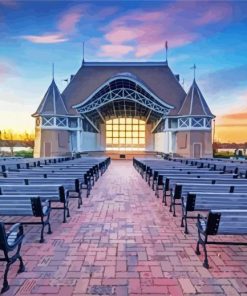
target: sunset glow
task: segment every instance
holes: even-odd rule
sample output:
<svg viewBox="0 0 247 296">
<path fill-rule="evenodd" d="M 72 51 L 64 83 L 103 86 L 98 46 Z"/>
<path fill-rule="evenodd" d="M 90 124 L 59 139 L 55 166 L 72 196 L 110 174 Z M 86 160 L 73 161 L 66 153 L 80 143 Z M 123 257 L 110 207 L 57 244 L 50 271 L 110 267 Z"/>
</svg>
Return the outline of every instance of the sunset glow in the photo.
<svg viewBox="0 0 247 296">
<path fill-rule="evenodd" d="M 0 130 L 11 129 L 18 131 L 34 131 L 34 121 L 31 115 L 36 109 L 51 81 L 51 65 L 55 62 L 55 80 L 61 92 L 68 85 L 64 80 L 69 78 L 71 74 L 75 74 L 81 65 L 82 59 L 82 42 L 85 41 L 85 61 L 165 61 L 165 41 L 168 40 L 168 63 L 174 73 L 180 75 L 180 81 L 187 92 L 193 80 L 193 72 L 190 66 L 197 64 L 196 79 L 212 112 L 216 117 L 215 139 L 224 142 L 247 142 L 247 42 L 243 36 L 247 36 L 247 1 L 241 1 L 113 1 L 65 1 L 46 1 L 40 2 L 32 1 L 0 0 Z"/>
</svg>

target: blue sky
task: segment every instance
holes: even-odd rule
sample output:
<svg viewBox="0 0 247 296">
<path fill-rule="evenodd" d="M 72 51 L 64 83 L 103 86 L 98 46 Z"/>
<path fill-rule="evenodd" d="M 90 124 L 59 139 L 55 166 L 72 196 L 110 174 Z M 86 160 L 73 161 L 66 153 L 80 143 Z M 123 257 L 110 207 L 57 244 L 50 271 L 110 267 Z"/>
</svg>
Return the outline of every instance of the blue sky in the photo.
<svg viewBox="0 0 247 296">
<path fill-rule="evenodd" d="M 241 1 L 94 1 L 30 1 L 0 0 L 0 128 L 33 129 L 33 121 L 29 115 L 35 111 L 51 80 L 51 64 L 55 62 L 55 78 L 61 92 L 67 83 L 62 81 L 77 71 L 81 64 L 82 56 L 82 42 L 85 41 L 85 61 L 129 61 L 160 61 L 165 59 L 164 43 L 168 39 L 169 49 L 169 64 L 174 73 L 179 74 L 184 83 L 185 90 L 188 90 L 193 78 L 193 73 L 190 68 L 195 63 L 197 67 L 196 75 L 198 83 L 213 113 L 217 115 L 219 124 L 223 125 L 225 115 L 229 117 L 229 113 L 247 113 L 247 1 Z"/>
</svg>

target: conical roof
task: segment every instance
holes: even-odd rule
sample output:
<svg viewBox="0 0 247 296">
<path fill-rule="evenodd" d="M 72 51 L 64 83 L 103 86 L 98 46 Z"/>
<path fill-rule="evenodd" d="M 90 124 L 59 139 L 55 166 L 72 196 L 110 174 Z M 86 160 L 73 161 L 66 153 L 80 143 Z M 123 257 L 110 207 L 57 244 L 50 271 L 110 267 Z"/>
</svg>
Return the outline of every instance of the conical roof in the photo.
<svg viewBox="0 0 247 296">
<path fill-rule="evenodd" d="M 42 115 L 64 115 L 68 114 L 68 112 L 58 88 L 54 80 L 55 79 L 53 79 L 48 89 L 39 106 L 37 110 L 33 115 L 33 116 Z"/>
<path fill-rule="evenodd" d="M 181 108 L 178 113 L 178 115 L 187 116 L 185 115 L 203 116 L 207 116 L 214 117 L 214 116 L 211 112 L 195 80 L 195 78 L 189 90 L 188 94 L 186 96 Z"/>
</svg>

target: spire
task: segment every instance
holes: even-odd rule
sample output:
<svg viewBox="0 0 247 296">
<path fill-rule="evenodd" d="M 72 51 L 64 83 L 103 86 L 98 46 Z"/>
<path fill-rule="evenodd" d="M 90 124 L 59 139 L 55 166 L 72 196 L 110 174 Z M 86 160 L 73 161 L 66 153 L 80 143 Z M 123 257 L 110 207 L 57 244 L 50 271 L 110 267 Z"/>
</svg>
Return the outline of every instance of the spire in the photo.
<svg viewBox="0 0 247 296">
<path fill-rule="evenodd" d="M 182 115 L 184 116 L 188 115 L 201 116 L 207 116 L 214 117 L 209 108 L 194 78 L 192 85 L 189 90 L 188 94 L 186 96 L 181 108 L 178 113 L 178 115 Z"/>
<path fill-rule="evenodd" d="M 84 57 L 85 51 L 85 42 L 83 40 L 83 54 L 82 65 L 84 65 L 85 61 Z"/>
<path fill-rule="evenodd" d="M 68 114 L 68 112 L 63 100 L 63 99 L 56 84 L 54 78 L 54 71 L 52 71 L 52 76 L 53 78 L 51 83 L 37 110 L 33 115 L 33 116 L 44 115 L 64 115 Z"/>
<path fill-rule="evenodd" d="M 195 64 L 190 68 L 193 69 L 194 79 L 195 81 L 196 75 L 196 65 Z"/>
<path fill-rule="evenodd" d="M 52 80 L 54 80 L 54 63 L 52 63 Z"/>
<path fill-rule="evenodd" d="M 168 41 L 165 42 L 165 47 L 166 59 L 166 63 L 168 63 Z"/>
</svg>

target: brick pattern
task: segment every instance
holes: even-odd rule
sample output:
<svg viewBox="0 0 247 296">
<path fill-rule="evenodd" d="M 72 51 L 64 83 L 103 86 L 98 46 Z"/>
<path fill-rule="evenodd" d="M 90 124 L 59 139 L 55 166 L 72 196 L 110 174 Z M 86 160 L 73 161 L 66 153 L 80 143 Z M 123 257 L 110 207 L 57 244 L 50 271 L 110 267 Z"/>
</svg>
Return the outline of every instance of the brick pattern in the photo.
<svg viewBox="0 0 247 296">
<path fill-rule="evenodd" d="M 108 170 L 98 181 L 92 191 L 90 198 L 84 198 L 82 208 L 78 210 L 76 200 L 71 200 L 71 216 L 66 224 L 61 224 L 61 213 L 54 211 L 51 218 L 53 235 L 46 235 L 46 241 L 43 245 L 38 243 L 39 237 L 36 226 L 25 227 L 26 236 L 22 252 L 27 271 L 21 274 L 16 275 L 18 267 L 15 263 L 9 273 L 9 281 L 11 288 L 5 295 L 61 295 L 65 296 L 76 295 L 116 295 L 120 296 L 131 295 L 175 295 L 247 295 L 247 256 L 246 247 L 232 246 L 209 246 L 208 250 L 211 269 L 207 270 L 201 266 L 203 258 L 195 255 L 196 230 L 191 220 L 191 232 L 188 236 L 184 234 L 180 226 L 180 217 L 172 217 L 167 208 L 162 206 L 160 200 L 155 197 L 153 192 L 146 183 L 134 169 L 130 161 L 113 161 Z M 0 266 L 1 278 L 4 266 L 1 261 Z"/>
</svg>

